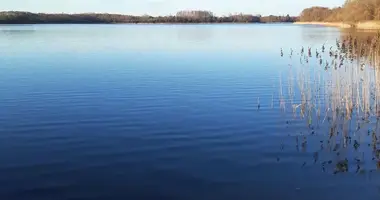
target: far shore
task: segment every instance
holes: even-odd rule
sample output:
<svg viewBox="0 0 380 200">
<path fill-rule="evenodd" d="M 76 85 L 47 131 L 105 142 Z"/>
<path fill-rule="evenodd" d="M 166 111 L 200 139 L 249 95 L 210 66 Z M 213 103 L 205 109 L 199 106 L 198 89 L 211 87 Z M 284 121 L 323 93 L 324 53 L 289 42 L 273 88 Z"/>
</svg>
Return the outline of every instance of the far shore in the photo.
<svg viewBox="0 0 380 200">
<path fill-rule="evenodd" d="M 354 24 L 350 23 L 340 22 L 294 22 L 294 24 L 307 25 L 315 25 L 326 26 L 344 28 L 352 28 L 368 30 L 380 30 L 380 21 L 362 21 L 364 22 L 359 22 Z"/>
<path fill-rule="evenodd" d="M 62 13 L 35 13 L 19 11 L 7 11 L 1 12 L 0 10 L 0 24 L 128 24 L 172 24 L 196 24 L 203 23 L 207 24 L 212 23 L 266 23 L 293 22 L 297 21 L 298 17 L 290 16 L 289 15 L 277 16 L 272 15 L 266 16 L 247 14 L 238 14 L 226 16 L 214 16 L 212 12 L 208 11 L 181 11 L 176 13 L 176 15 L 162 16 L 151 16 L 147 15 L 137 16 L 121 14 L 95 13 L 68 14 Z"/>
</svg>

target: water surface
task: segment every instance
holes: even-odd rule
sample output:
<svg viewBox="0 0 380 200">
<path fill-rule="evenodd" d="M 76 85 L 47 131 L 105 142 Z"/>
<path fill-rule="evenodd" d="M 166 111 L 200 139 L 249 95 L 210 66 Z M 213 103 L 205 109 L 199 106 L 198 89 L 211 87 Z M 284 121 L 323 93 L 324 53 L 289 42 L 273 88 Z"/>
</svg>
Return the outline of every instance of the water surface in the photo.
<svg viewBox="0 0 380 200">
<path fill-rule="evenodd" d="M 0 199 L 23 199 L 183 199 L 302 199 L 313 200 L 342 198 L 347 199 L 378 199 L 380 195 L 379 173 L 363 175 L 351 174 L 336 175 L 322 172 L 320 166 L 313 164 L 312 149 L 297 150 L 293 134 L 307 129 L 303 121 L 296 121 L 290 126 L 286 125 L 286 114 L 280 112 L 278 94 L 279 75 L 289 67 L 285 58 L 280 58 L 280 48 L 287 49 L 308 46 L 317 47 L 324 43 L 332 43 L 343 34 L 336 28 L 280 24 L 282 25 L 48 25 L 0 26 Z M 284 143 L 284 150 L 280 149 L 280 143 Z"/>
</svg>

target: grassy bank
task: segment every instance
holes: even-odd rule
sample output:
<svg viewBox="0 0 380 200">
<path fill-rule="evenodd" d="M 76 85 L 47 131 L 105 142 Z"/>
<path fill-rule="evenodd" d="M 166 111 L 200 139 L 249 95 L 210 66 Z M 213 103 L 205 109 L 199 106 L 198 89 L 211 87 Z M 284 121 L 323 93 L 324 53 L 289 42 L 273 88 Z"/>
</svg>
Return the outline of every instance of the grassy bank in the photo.
<svg viewBox="0 0 380 200">
<path fill-rule="evenodd" d="M 359 29 L 376 30 L 380 30 L 380 21 L 362 21 L 364 22 L 353 23 L 335 22 L 296 22 L 293 24 L 310 25 L 314 25 L 329 26 L 343 28 L 354 28 Z"/>
</svg>

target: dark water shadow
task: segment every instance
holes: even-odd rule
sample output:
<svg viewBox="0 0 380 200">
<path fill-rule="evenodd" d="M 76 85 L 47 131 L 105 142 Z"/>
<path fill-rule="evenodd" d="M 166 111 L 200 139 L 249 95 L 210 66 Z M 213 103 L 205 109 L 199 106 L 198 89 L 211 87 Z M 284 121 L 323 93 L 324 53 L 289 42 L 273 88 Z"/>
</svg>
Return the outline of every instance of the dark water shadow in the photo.
<svg viewBox="0 0 380 200">
<path fill-rule="evenodd" d="M 8 26 L 8 25 L 6 26 L 0 26 L 0 30 L 2 34 L 12 35 L 19 34 L 31 34 L 36 32 L 36 30 L 34 26 L 32 25 L 17 25 L 11 26 L 13 25 Z"/>
</svg>

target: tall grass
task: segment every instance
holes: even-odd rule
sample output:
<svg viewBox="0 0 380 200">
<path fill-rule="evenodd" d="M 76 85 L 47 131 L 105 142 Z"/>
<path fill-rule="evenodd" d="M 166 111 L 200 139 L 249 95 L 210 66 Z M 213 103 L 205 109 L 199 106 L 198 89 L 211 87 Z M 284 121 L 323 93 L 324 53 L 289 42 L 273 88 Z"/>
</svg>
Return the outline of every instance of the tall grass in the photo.
<svg viewBox="0 0 380 200">
<path fill-rule="evenodd" d="M 325 136 L 325 140 L 321 142 L 321 148 L 325 144 L 331 152 L 338 155 L 335 164 L 334 173 L 346 172 L 350 169 L 361 174 L 367 170 L 360 166 L 365 162 L 373 162 L 375 166 L 380 167 L 380 149 L 378 149 L 380 134 L 379 126 L 380 120 L 380 32 L 372 37 L 365 38 L 349 35 L 336 40 L 335 44 L 330 46 L 323 44 L 319 48 L 302 47 L 298 50 L 290 49 L 289 56 L 293 64 L 298 58 L 300 63 L 296 66 L 290 65 L 285 80 L 280 74 L 279 89 L 280 109 L 285 112 L 290 107 L 294 119 L 304 120 L 309 133 Z M 350 161 L 349 155 L 341 156 L 342 152 L 347 152 L 347 148 L 356 152 Z M 371 147 L 372 155 L 365 155 L 364 146 Z M 281 58 L 286 53 L 281 48 Z M 321 161 L 323 168 L 327 161 Z M 287 87 L 287 94 L 282 90 Z"/>
</svg>

